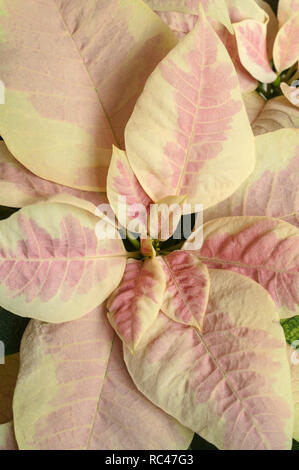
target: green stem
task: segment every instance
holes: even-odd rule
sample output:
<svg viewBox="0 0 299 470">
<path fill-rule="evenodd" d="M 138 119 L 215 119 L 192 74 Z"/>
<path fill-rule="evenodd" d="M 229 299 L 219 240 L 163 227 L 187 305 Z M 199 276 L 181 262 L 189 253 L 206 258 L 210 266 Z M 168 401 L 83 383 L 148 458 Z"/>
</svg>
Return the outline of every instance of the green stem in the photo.
<svg viewBox="0 0 299 470">
<path fill-rule="evenodd" d="M 140 242 L 136 239 L 130 236 L 129 232 L 128 231 L 126 232 L 127 238 L 134 247 L 138 250 L 140 249 Z"/>
</svg>

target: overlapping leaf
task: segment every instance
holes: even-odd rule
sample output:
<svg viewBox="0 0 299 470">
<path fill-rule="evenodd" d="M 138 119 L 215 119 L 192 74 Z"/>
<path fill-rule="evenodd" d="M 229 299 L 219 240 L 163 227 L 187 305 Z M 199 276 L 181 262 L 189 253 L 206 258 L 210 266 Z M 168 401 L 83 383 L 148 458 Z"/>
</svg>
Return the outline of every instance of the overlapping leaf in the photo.
<svg viewBox="0 0 299 470">
<path fill-rule="evenodd" d="M 299 88 L 295 86 L 291 86 L 286 83 L 282 83 L 281 85 L 281 89 L 284 95 L 294 106 L 299 107 Z"/>
<path fill-rule="evenodd" d="M 254 144 L 250 127 L 242 101 L 235 71 L 226 50 L 202 12 L 197 25 L 184 41 L 180 42 L 159 65 L 151 75 L 128 123 L 125 134 L 127 154 L 132 168 L 144 189 L 155 202 L 169 195 L 188 195 L 187 203 L 202 203 L 206 208 L 232 194 L 253 170 L 255 157 Z"/>
<path fill-rule="evenodd" d="M 107 181 L 107 194 L 110 204 L 118 218 L 121 224 L 130 229 L 130 221 L 132 227 L 130 231 L 140 233 L 142 232 L 146 234 L 147 230 L 147 217 L 152 201 L 143 189 L 136 177 L 128 161 L 126 153 L 114 147 L 111 162 L 109 169 Z M 134 220 L 136 225 L 133 228 Z"/>
<path fill-rule="evenodd" d="M 12 207 L 22 207 L 53 196 L 56 194 L 66 193 L 89 201 L 97 206 L 101 203 L 107 202 L 103 193 L 84 191 L 57 184 L 40 178 L 32 173 L 17 161 L 8 150 L 3 140 L 0 144 L 0 201 L 1 205 Z"/>
<path fill-rule="evenodd" d="M 291 224 L 278 219 L 263 217 L 252 217 L 230 217 L 211 220 L 204 225 L 204 240 L 202 248 L 196 252 L 200 260 L 212 268 L 224 269 L 226 273 L 233 271 L 248 276 L 260 284 L 269 292 L 276 304 L 282 318 L 290 317 L 299 313 L 299 230 Z M 188 249 L 188 240 L 185 245 Z"/>
<path fill-rule="evenodd" d="M 266 103 L 264 98 L 259 95 L 256 91 L 252 91 L 254 92 L 244 93 L 242 96 L 247 113 L 250 123 L 254 123 L 257 118 L 264 108 L 264 107 Z"/>
<path fill-rule="evenodd" d="M 267 43 L 266 36 L 267 38 L 267 22 L 261 23 L 250 19 L 248 20 L 244 20 L 238 23 L 234 24 L 234 31 L 235 31 L 239 54 L 241 62 L 245 69 L 249 71 L 252 75 L 254 77 L 264 83 L 272 83 L 276 78 L 276 73 L 274 73 L 270 65 L 270 61 L 268 56 Z"/>
<path fill-rule="evenodd" d="M 192 432 L 182 426 L 140 394 L 129 377 L 122 359 L 122 351 L 121 344 L 107 321 L 105 305 L 103 305 L 81 319 L 61 325 L 53 325 L 32 321 L 29 326 L 22 343 L 21 355 L 22 359 L 20 375 L 15 394 L 14 409 L 16 436 L 20 449 L 70 449 L 132 450 L 149 449 L 186 449 L 191 442 Z"/>
<path fill-rule="evenodd" d="M 79 0 L 46 0 L 39 2 L 32 0 L 1 0 L 0 12 L 1 43 L 0 47 L 1 77 L 5 85 L 5 105 L 0 107 L 0 132 L 10 150 L 17 159 L 34 173 L 46 179 L 85 190 L 105 190 L 107 172 L 110 160 L 112 144 L 123 144 L 123 130 L 147 78 L 157 64 L 176 43 L 175 37 L 160 19 L 139 0 L 97 0 L 93 2 L 83 2 Z"/>
<path fill-rule="evenodd" d="M 290 372 L 286 352 L 284 336 L 274 304 L 264 289 L 251 280 L 239 274 L 210 269 L 211 283 L 211 292 L 202 334 L 193 328 L 173 322 L 161 314 L 148 335 L 144 338 L 143 347 L 133 355 L 125 348 L 125 360 L 129 371 L 137 387 L 153 402 L 220 449 L 256 450 L 283 449 L 290 449 L 292 444 L 293 420 L 293 407 L 291 391 Z"/>
<path fill-rule="evenodd" d="M 289 18 L 299 10 L 299 1 L 297 0 L 279 0 L 278 5 L 278 15 L 279 25 L 281 26 L 286 22 L 287 22 Z"/>
<path fill-rule="evenodd" d="M 162 305 L 166 282 L 164 272 L 159 262 L 154 259 L 148 259 L 143 262 L 135 260 L 128 261 L 122 280 L 119 286 L 109 299 L 107 306 L 108 310 L 108 317 L 111 324 L 124 343 L 134 352 L 145 334 L 155 321 Z"/>
<path fill-rule="evenodd" d="M 159 260 L 165 272 L 166 278 L 166 288 L 164 296 L 164 301 L 161 310 L 171 319 L 186 325 L 194 326 L 200 329 L 202 328 L 209 295 L 210 282 L 208 271 L 205 265 L 199 261 L 194 255 L 182 250 L 176 251 L 164 257 L 160 257 Z"/>
<path fill-rule="evenodd" d="M 124 272 L 126 261 L 126 253 L 121 239 L 98 239 L 96 233 L 97 223 L 101 220 L 94 215 L 80 208 L 62 203 L 52 203 L 35 204 L 22 209 L 8 219 L 0 222 L 0 304 L 6 309 L 19 315 L 51 322 L 62 322 L 77 318 L 87 313 L 105 300 L 118 285 Z"/>
<path fill-rule="evenodd" d="M 296 63 L 299 59 L 299 8 L 296 13 L 292 16 L 289 19 L 280 29 L 276 38 L 273 51 L 273 57 L 276 69 L 279 73 L 287 69 Z"/>
<path fill-rule="evenodd" d="M 269 133 L 256 137 L 257 159 L 256 167 L 254 171 L 246 181 L 232 196 L 219 204 L 205 211 L 204 218 L 205 222 L 215 218 L 245 215 L 252 216 L 263 216 L 276 217 L 287 221 L 295 225 L 299 228 L 299 201 L 298 197 L 299 179 L 299 130 L 291 129 L 282 129 L 277 131 Z"/>
</svg>

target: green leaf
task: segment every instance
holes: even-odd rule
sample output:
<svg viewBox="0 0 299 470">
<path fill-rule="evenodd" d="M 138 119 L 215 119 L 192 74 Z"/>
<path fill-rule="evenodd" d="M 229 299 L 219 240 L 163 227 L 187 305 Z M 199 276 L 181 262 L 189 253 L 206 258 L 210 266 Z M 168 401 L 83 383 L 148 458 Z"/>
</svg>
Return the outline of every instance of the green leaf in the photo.
<svg viewBox="0 0 299 470">
<path fill-rule="evenodd" d="M 286 319 L 281 320 L 281 324 L 284 330 L 285 335 L 287 343 L 291 345 L 294 341 L 299 340 L 299 315 Z"/>
</svg>

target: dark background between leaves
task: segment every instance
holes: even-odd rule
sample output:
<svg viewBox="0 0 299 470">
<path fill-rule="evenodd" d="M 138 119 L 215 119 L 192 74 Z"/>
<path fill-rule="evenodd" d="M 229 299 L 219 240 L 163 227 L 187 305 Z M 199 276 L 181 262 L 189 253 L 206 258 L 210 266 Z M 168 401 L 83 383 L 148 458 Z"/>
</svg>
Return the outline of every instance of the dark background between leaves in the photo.
<svg viewBox="0 0 299 470">
<path fill-rule="evenodd" d="M 0 307 L 0 340 L 4 342 L 6 349 L 6 354 L 8 355 L 13 354 L 19 351 L 20 343 L 23 333 L 28 323 L 29 319 L 19 317 L 7 311 Z M 200 437 L 195 435 L 190 447 L 193 450 L 218 450 L 217 448 Z M 0 206 L 0 220 L 7 218 L 16 210 Z M 275 12 L 277 11 L 278 0 L 265 0 L 271 5 Z M 299 450 L 299 443 L 293 440 L 293 450 Z"/>
</svg>

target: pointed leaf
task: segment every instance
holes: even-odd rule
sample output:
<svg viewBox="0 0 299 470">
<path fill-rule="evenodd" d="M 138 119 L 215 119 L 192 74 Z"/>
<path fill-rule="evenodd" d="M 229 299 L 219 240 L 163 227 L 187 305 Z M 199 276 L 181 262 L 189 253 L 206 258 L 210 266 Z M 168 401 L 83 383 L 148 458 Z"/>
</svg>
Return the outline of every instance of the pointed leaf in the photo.
<svg viewBox="0 0 299 470">
<path fill-rule="evenodd" d="M 248 93 L 244 93 L 242 96 L 247 113 L 250 123 L 252 123 L 256 120 L 263 109 L 265 105 L 265 100 L 255 91 Z"/>
<path fill-rule="evenodd" d="M 267 101 L 263 109 L 260 113 L 256 120 L 252 122 L 252 128 L 255 135 L 258 135 L 284 128 L 299 128 L 299 114 L 297 109 L 283 96 L 278 97 Z"/>
<path fill-rule="evenodd" d="M 299 88 L 295 86 L 290 86 L 286 83 L 282 83 L 281 85 L 281 89 L 285 97 L 295 106 L 299 108 Z"/>
<path fill-rule="evenodd" d="M 276 75 L 271 68 L 267 48 L 267 23 L 261 23 L 257 21 L 249 19 L 250 20 L 244 20 L 233 25 L 236 37 L 240 59 L 242 64 L 252 75 L 256 79 L 264 83 L 270 83 L 276 80 Z"/>
<path fill-rule="evenodd" d="M 16 435 L 20 449 L 65 450 L 78 449 L 113 450 L 168 449 L 187 449 L 193 434 L 155 406 L 138 392 L 127 372 L 123 361 L 121 343 L 115 335 L 106 318 L 106 309 L 104 304 L 82 319 L 60 325 L 54 325 L 31 321 L 22 344 L 21 355 L 22 359 L 20 374 L 15 394 L 14 409 Z"/>
<path fill-rule="evenodd" d="M 143 189 L 136 177 L 129 163 L 125 152 L 114 147 L 107 180 L 107 196 L 111 206 L 119 221 L 127 229 L 131 221 L 135 220 L 138 227 L 131 231 L 147 233 L 147 217 L 152 201 Z"/>
<path fill-rule="evenodd" d="M 125 348 L 125 360 L 129 371 L 136 385 L 150 400 L 220 449 L 243 450 L 290 449 L 292 444 L 293 416 L 293 406 L 291 393 L 290 374 L 282 328 L 279 324 L 275 306 L 265 290 L 249 279 L 238 274 L 211 270 L 211 292 L 202 334 L 193 328 L 172 321 L 162 314 L 142 343 L 143 348 L 133 355 Z"/>
<path fill-rule="evenodd" d="M 134 352 L 138 346 L 144 335 L 155 321 L 161 308 L 166 283 L 164 273 L 162 267 L 156 259 L 148 259 L 143 262 L 135 260 L 129 260 L 121 282 L 119 286 L 109 299 L 107 304 L 109 321 L 123 342 Z"/>
<path fill-rule="evenodd" d="M 3 424 L 0 425 L 0 450 L 18 450 L 18 447 L 15 439 L 13 422 L 12 421 L 7 423 Z"/>
<path fill-rule="evenodd" d="M 230 217 L 211 220 L 204 225 L 204 239 L 202 248 L 196 253 L 201 261 L 206 263 L 208 267 L 234 271 L 248 276 L 260 284 L 269 292 L 276 304 L 282 318 L 290 317 L 299 313 L 299 229 L 288 223 L 278 219 L 263 217 L 251 217 Z M 184 248 L 188 249 L 188 240 Z"/>
<path fill-rule="evenodd" d="M 279 31 L 274 44 L 273 57 L 275 66 L 278 72 L 282 72 L 282 71 L 287 69 L 296 63 L 299 59 L 299 9 L 281 28 Z"/>
<path fill-rule="evenodd" d="M 183 39 L 190 31 L 192 31 L 195 26 L 198 19 L 198 15 L 185 13 L 181 13 L 176 11 L 157 11 L 158 16 L 166 23 L 179 40 Z"/>
<path fill-rule="evenodd" d="M 299 0 L 279 0 L 278 7 L 278 18 L 280 27 L 286 22 L 290 19 L 289 18 L 299 10 Z"/>
<path fill-rule="evenodd" d="M 297 351 L 293 348 L 287 345 L 288 356 L 290 365 L 291 373 L 291 382 L 293 398 L 294 402 L 295 412 L 294 426 L 293 437 L 295 440 L 299 441 L 299 367 L 298 342 L 297 347 Z"/>
<path fill-rule="evenodd" d="M 153 246 L 153 240 L 150 238 L 142 238 L 140 241 L 140 251 L 144 257 L 155 258 L 156 256 L 156 251 Z"/>
<path fill-rule="evenodd" d="M 60 203 L 40 203 L 22 209 L 8 219 L 0 222 L 0 305 L 10 311 L 19 315 L 51 322 L 60 322 L 72 320 L 86 314 L 109 296 L 121 280 L 126 265 L 126 253 L 121 239 L 98 239 L 96 234 L 97 224 L 101 221 L 96 216 L 77 207 Z"/>
<path fill-rule="evenodd" d="M 166 288 L 163 303 L 161 309 L 169 318 L 182 324 L 194 326 L 201 329 L 203 324 L 204 318 L 209 296 L 210 283 L 208 271 L 205 265 L 198 260 L 197 257 L 185 251 L 176 251 L 164 257 L 158 258 L 164 270 L 166 277 Z"/>
<path fill-rule="evenodd" d="M 214 25 L 215 30 L 226 48 L 232 61 L 237 74 L 242 93 L 246 93 L 253 92 L 256 88 L 258 84 L 257 80 L 245 69 L 240 60 L 237 42 L 236 39 L 236 35 L 231 35 L 225 28 L 218 25 L 216 26 Z"/>
<path fill-rule="evenodd" d="M 160 12 L 161 11 L 174 11 L 184 13 L 191 13 L 197 15 L 198 13 L 198 0 L 145 0 L 152 10 Z"/>
<path fill-rule="evenodd" d="M 4 142 L 0 142 L 0 204 L 11 207 L 22 207 L 49 198 L 56 194 L 65 193 L 73 195 L 79 198 L 85 199 L 97 205 L 107 201 L 103 193 L 84 191 L 57 184 L 43 179 L 33 174 L 17 161 L 8 150 Z"/>
<path fill-rule="evenodd" d="M 148 5 L 154 10 L 160 14 L 161 12 L 166 13 L 174 14 L 178 13 L 198 15 L 198 0 L 145 0 Z M 233 34 L 233 31 L 228 12 L 227 5 L 225 0 L 201 0 L 202 5 L 208 18 L 218 21 L 222 24 Z"/>
<path fill-rule="evenodd" d="M 208 18 L 210 18 L 217 20 L 226 27 L 228 31 L 232 34 L 234 33 L 229 14 L 228 7 L 226 0 L 201 0 L 205 11 Z"/>
<path fill-rule="evenodd" d="M 270 5 L 266 1 L 262 0 L 255 0 L 259 7 L 265 11 L 269 18 L 269 20 L 267 28 L 267 42 L 268 56 L 271 60 L 273 56 L 273 48 L 275 40 L 278 30 L 278 21 L 276 16 Z"/>
<path fill-rule="evenodd" d="M 188 203 L 202 203 L 206 208 L 230 195 L 251 172 L 254 166 L 255 153 L 251 130 L 242 101 L 235 71 L 226 50 L 202 12 L 197 25 L 184 41 L 180 42 L 159 65 L 150 77 L 129 121 L 125 132 L 127 155 L 134 172 L 145 190 L 155 202 L 169 195 L 188 195 Z M 246 149 L 243 148 L 246 139 Z"/>
<path fill-rule="evenodd" d="M 255 170 L 241 187 L 229 198 L 204 212 L 204 221 L 206 222 L 215 218 L 244 215 L 253 216 L 263 216 L 276 217 L 287 221 L 294 224 L 299 228 L 299 219 L 296 218 L 296 214 L 299 213 L 299 200 L 298 196 L 299 180 L 299 130 L 291 129 L 282 129 L 277 131 L 258 136 L 256 138 L 257 158 L 257 162 Z"/>
<path fill-rule="evenodd" d="M 86 190 L 105 190 L 112 143 L 122 145 L 124 128 L 147 78 L 157 64 L 176 43 L 176 39 L 164 23 L 139 0 L 96 0 L 92 2 L 83 2 L 79 0 L 47 0 L 40 2 L 33 0 L 2 0 L 0 10 L 1 45 L 0 49 L 1 77 L 5 85 L 5 105 L 0 106 L 0 132 L 10 150 L 17 159 L 35 174 L 49 180 Z"/>
<path fill-rule="evenodd" d="M 13 416 L 12 405 L 13 397 L 18 374 L 19 370 L 19 353 L 11 355 L 4 356 L 4 364 L 0 360 L 0 425 L 6 423 L 11 420 Z"/>
</svg>

